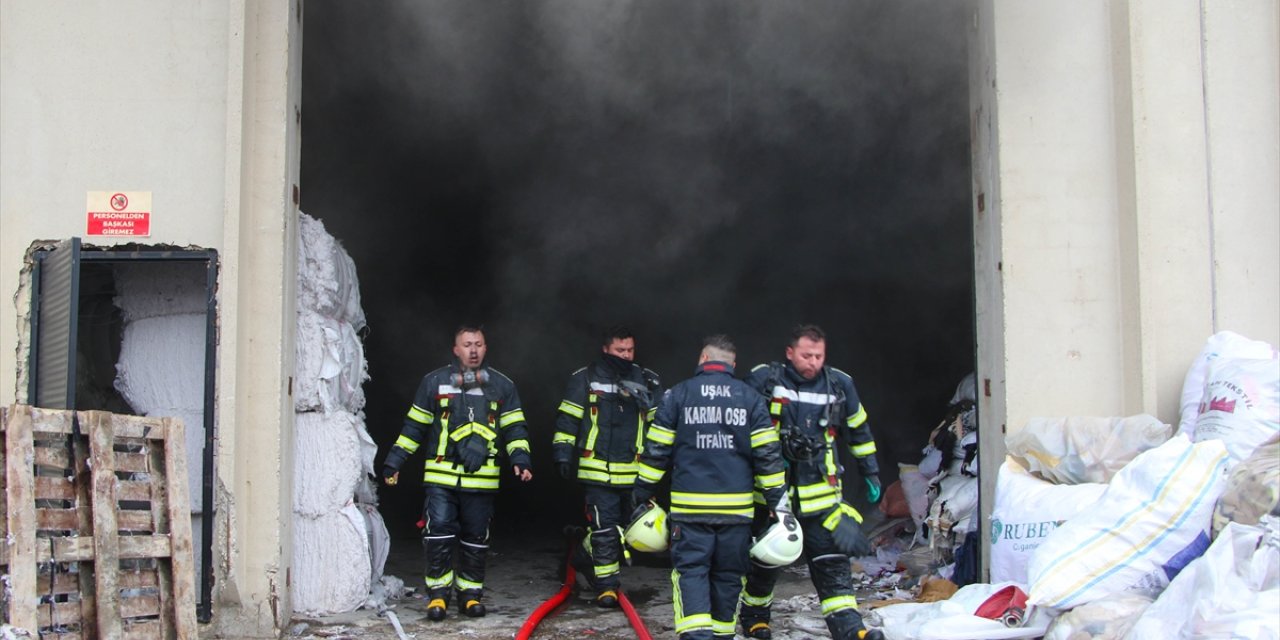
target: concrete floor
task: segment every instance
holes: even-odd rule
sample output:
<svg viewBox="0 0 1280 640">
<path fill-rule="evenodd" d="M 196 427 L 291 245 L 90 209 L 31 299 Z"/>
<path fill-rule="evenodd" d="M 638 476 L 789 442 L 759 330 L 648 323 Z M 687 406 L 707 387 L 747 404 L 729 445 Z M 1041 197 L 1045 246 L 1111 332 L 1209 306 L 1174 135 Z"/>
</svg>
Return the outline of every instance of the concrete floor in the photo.
<svg viewBox="0 0 1280 640">
<path fill-rule="evenodd" d="M 486 597 L 488 616 L 475 620 L 458 615 L 455 604 L 444 622 L 426 621 L 421 589 L 409 597 L 388 603 L 408 638 L 450 640 L 511 640 L 532 611 L 559 590 L 567 543 L 563 539 L 550 536 L 526 536 L 510 533 L 493 539 L 487 568 Z M 670 566 L 665 555 L 633 554 L 634 564 L 623 571 L 624 590 L 654 638 L 675 638 L 671 595 Z M 558 613 L 543 620 L 531 638 L 553 640 L 622 640 L 636 637 L 622 611 L 599 609 L 590 599 L 594 594 L 586 589 L 576 589 L 568 605 Z M 802 562 L 786 570 L 775 592 L 774 639 L 795 640 L 829 637 L 819 611 L 818 602 Z M 389 619 L 374 611 L 362 610 L 353 613 L 316 619 L 297 618 L 286 637 L 373 640 L 395 640 L 399 638 Z M 421 551 L 415 540 L 395 540 L 385 573 L 401 578 L 408 587 L 421 585 Z"/>
</svg>

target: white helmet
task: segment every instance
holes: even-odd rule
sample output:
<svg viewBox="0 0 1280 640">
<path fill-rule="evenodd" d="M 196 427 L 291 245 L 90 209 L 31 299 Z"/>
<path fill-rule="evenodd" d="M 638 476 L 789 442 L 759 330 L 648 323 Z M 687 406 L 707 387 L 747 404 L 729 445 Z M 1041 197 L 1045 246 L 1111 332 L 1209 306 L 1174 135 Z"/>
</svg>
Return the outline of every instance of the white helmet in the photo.
<svg viewBox="0 0 1280 640">
<path fill-rule="evenodd" d="M 624 533 L 624 538 L 627 544 L 638 551 L 647 552 L 658 552 L 665 551 L 668 547 L 667 513 L 655 503 L 649 502 L 650 508 L 634 520 L 627 528 Z"/>
<path fill-rule="evenodd" d="M 750 557 L 759 564 L 770 567 L 783 567 L 789 565 L 801 556 L 803 549 L 803 534 L 798 522 L 789 511 L 777 511 L 778 521 L 771 525 L 753 544 L 749 552 Z"/>
</svg>

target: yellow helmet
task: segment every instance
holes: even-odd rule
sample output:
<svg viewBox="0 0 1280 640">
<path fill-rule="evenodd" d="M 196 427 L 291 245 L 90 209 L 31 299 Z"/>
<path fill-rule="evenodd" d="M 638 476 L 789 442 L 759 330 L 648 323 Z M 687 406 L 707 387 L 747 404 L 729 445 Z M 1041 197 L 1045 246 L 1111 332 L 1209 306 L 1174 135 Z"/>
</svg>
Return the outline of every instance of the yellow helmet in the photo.
<svg viewBox="0 0 1280 640">
<path fill-rule="evenodd" d="M 647 552 L 658 552 L 665 551 L 669 544 L 668 538 L 667 513 L 657 503 L 649 502 L 650 508 L 637 517 L 626 529 L 624 533 L 624 538 L 627 544 L 638 551 Z"/>
</svg>

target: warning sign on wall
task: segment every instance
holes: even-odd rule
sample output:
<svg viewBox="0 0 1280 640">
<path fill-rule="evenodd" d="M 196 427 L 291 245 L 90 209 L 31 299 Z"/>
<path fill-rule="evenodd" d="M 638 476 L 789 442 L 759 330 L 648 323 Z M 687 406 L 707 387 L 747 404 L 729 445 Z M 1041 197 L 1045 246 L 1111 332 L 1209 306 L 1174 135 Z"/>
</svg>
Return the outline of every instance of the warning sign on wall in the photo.
<svg viewBox="0 0 1280 640">
<path fill-rule="evenodd" d="M 151 192 L 123 191 L 92 191 L 87 193 L 87 227 L 86 234 L 90 236 L 122 236 L 145 237 L 150 235 Z"/>
</svg>

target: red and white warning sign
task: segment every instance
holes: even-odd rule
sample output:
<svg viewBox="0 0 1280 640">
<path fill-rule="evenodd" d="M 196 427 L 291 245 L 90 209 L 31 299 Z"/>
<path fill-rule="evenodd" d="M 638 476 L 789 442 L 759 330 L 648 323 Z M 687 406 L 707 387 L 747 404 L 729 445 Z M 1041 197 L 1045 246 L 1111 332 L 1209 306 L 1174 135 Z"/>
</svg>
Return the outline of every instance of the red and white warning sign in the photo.
<svg viewBox="0 0 1280 640">
<path fill-rule="evenodd" d="M 122 236 L 145 237 L 150 235 L 151 192 L 123 191 L 92 191 L 87 193 L 87 236 Z"/>
</svg>

